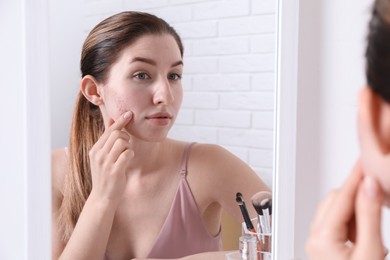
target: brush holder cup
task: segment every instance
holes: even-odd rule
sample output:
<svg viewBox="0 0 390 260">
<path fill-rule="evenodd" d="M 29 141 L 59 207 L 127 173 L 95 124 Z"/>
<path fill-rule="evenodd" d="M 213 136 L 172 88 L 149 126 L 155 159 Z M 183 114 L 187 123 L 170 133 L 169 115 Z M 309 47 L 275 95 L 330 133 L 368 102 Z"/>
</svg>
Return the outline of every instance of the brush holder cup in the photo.
<svg viewBox="0 0 390 260">
<path fill-rule="evenodd" d="M 249 231 L 246 226 L 245 222 L 242 223 L 242 235 L 251 236 L 256 238 L 257 244 L 257 260 L 271 260 L 272 258 L 271 252 L 272 246 L 272 233 L 262 233 L 260 228 L 259 227 L 257 218 L 253 219 L 252 220 L 253 226 L 255 227 L 256 231 L 256 232 Z"/>
<path fill-rule="evenodd" d="M 243 259 L 241 257 L 241 253 L 238 251 L 233 251 L 235 252 L 230 252 L 225 254 L 225 259 L 228 260 L 239 260 Z"/>
<path fill-rule="evenodd" d="M 244 235 L 239 238 L 239 251 L 231 252 L 226 254 L 225 257 L 226 260 L 256 260 L 258 259 L 257 254 L 258 256 L 257 245 L 257 238 L 251 235 Z"/>
</svg>

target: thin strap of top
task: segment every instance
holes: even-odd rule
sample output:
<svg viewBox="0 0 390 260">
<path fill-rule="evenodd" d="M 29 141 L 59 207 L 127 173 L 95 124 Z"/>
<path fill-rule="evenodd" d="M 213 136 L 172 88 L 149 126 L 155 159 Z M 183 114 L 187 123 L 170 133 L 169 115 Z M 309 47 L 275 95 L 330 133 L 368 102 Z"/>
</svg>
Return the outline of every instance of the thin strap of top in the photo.
<svg viewBox="0 0 390 260">
<path fill-rule="evenodd" d="M 191 143 L 188 143 L 190 144 L 186 145 L 183 155 L 182 163 L 181 166 L 180 175 L 185 176 L 187 175 L 187 171 L 188 165 L 189 155 L 191 148 L 195 143 L 195 142 Z"/>
</svg>

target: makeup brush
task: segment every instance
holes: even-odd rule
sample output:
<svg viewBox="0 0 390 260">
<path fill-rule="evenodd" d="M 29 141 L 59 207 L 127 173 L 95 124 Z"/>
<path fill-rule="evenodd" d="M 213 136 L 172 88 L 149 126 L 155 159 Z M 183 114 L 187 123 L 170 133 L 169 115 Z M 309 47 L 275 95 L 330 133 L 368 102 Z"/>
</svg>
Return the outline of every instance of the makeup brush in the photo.
<svg viewBox="0 0 390 260">
<path fill-rule="evenodd" d="M 242 206 L 240 206 L 240 208 L 244 217 L 245 222 L 246 224 L 247 230 L 253 233 L 256 233 L 255 238 L 256 236 L 257 246 L 257 258 L 255 259 L 263 259 L 263 257 L 260 252 L 261 250 L 260 238 L 259 233 L 259 227 L 257 227 L 258 232 L 253 226 L 252 222 L 249 216 L 244 200 L 242 194 L 239 192 L 237 192 L 236 197 L 236 201 L 240 204 L 238 205 L 242 204 Z M 262 243 L 264 244 L 265 242 L 264 237 L 262 237 Z M 259 220 L 257 225 L 259 226 Z"/>
<path fill-rule="evenodd" d="M 272 199 L 266 199 L 268 200 L 263 200 L 261 204 L 262 204 L 263 208 L 268 208 L 270 216 L 271 214 L 272 216 Z"/>
<path fill-rule="evenodd" d="M 252 223 L 248 212 L 244 201 L 243 198 L 242 194 L 239 192 L 237 192 L 236 197 L 236 202 L 237 202 L 239 206 L 244 219 L 244 221 L 248 230 L 252 232 L 256 232 Z"/>
<path fill-rule="evenodd" d="M 261 201 L 261 205 L 265 222 L 266 229 L 268 232 L 266 233 L 271 233 L 271 224 L 272 200 L 270 199 L 265 199 Z"/>
<path fill-rule="evenodd" d="M 245 203 L 245 201 L 244 201 L 242 193 L 238 192 L 236 194 L 236 200 L 238 196 L 244 205 L 245 206 L 246 206 Z"/>
<path fill-rule="evenodd" d="M 253 207 L 254 207 L 258 215 L 258 221 L 261 231 L 258 232 L 261 233 L 270 233 L 271 231 L 270 216 L 270 207 L 272 213 L 272 195 L 270 192 L 262 191 L 253 195 L 251 199 Z"/>
</svg>

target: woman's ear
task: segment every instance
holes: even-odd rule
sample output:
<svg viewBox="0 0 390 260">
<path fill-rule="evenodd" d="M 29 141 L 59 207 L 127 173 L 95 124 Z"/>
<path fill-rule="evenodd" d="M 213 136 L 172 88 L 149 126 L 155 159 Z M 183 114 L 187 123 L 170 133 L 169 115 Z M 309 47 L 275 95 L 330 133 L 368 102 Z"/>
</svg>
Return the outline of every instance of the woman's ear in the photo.
<svg viewBox="0 0 390 260">
<path fill-rule="evenodd" d="M 93 76 L 89 75 L 82 77 L 80 89 L 88 101 L 97 106 L 103 104 L 103 98 L 102 98 L 99 85 Z"/>
<path fill-rule="evenodd" d="M 365 87 L 361 92 L 360 109 L 365 111 L 366 114 L 364 122 L 366 125 L 365 129 L 370 128 L 369 134 L 374 136 L 371 138 L 376 139 L 377 144 L 384 153 L 390 153 L 390 104 L 383 99 L 373 91 L 370 87 Z"/>
<path fill-rule="evenodd" d="M 361 151 L 361 157 L 364 174 L 372 176 L 379 181 L 385 193 L 386 197 L 385 204 L 390 207 L 390 126 L 390 105 L 378 95 L 369 87 L 365 87 L 360 93 L 358 126 L 359 134 L 359 140 Z"/>
<path fill-rule="evenodd" d="M 376 95 L 378 100 L 376 101 L 378 104 L 378 132 L 380 140 L 382 144 L 382 148 L 386 153 L 390 153 L 390 105 L 388 102 Z"/>
<path fill-rule="evenodd" d="M 369 150 L 375 149 L 376 150 L 381 150 L 383 140 L 382 135 L 383 129 L 381 121 L 382 115 L 382 106 L 380 97 L 376 95 L 370 87 L 365 87 L 360 91 L 359 102 L 359 137 L 361 145 L 363 149 L 369 148 Z"/>
</svg>

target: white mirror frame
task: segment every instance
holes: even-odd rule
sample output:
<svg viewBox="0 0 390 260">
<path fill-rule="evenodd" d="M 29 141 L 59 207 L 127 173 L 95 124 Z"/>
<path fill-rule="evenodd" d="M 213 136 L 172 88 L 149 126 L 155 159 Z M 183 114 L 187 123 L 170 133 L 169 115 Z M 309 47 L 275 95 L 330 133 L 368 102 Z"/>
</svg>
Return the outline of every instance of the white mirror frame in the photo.
<svg viewBox="0 0 390 260">
<path fill-rule="evenodd" d="M 26 175 L 27 187 L 27 219 L 28 226 L 27 233 L 27 237 L 30 242 L 27 248 L 28 259 L 51 259 L 51 225 L 47 225 L 51 222 L 51 156 L 50 133 L 50 106 L 49 65 L 49 45 L 48 34 L 49 18 L 48 14 L 49 8 L 49 2 L 46 0 L 25 0 L 25 17 L 26 43 L 25 47 L 26 53 L 25 89 L 26 93 L 26 111 L 27 159 Z"/>
<path fill-rule="evenodd" d="M 299 7 L 299 0 L 278 0 L 277 56 L 276 90 L 275 137 L 274 171 L 273 194 L 274 200 L 273 229 L 273 259 L 294 259 L 294 240 L 295 194 L 296 130 L 298 79 L 297 81 L 298 63 Z"/>
<path fill-rule="evenodd" d="M 25 69 L 26 117 L 26 129 L 27 141 L 26 146 L 27 152 L 26 165 L 27 199 L 27 237 L 30 242 L 27 247 L 28 259 L 51 259 L 51 225 L 47 225 L 51 222 L 51 163 L 50 128 L 50 97 L 49 74 L 48 9 L 48 1 L 44 0 L 37 0 L 33 1 L 25 0 L 25 27 L 26 39 L 25 48 L 26 54 L 25 59 L 26 71 Z"/>
<path fill-rule="evenodd" d="M 2 177 L 0 202 L 3 207 L 0 222 L 4 224 L 0 237 L 0 259 L 51 259 L 51 228 L 49 224 L 51 219 L 50 137 L 49 77 L 48 62 L 48 0 L 15 0 L 11 1 L 0 1 L 0 31 L 3 37 L 0 46 L 0 51 L 2 59 L 0 65 L 3 74 L 0 81 L 2 87 L 3 99 L 0 106 L 2 113 L 2 126 L 0 130 L 2 148 Z"/>
</svg>

